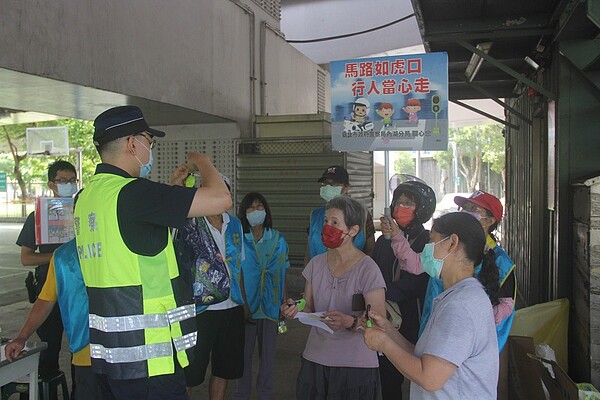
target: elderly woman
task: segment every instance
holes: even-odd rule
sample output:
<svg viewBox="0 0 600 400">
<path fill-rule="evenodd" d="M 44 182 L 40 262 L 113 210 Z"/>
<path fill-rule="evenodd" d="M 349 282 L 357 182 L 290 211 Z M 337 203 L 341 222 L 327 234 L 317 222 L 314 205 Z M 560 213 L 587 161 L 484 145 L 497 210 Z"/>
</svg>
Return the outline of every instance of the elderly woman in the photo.
<svg viewBox="0 0 600 400">
<path fill-rule="evenodd" d="M 434 299 L 431 315 L 423 332 L 415 346 L 396 331 L 386 319 L 379 314 L 372 313 L 371 317 L 375 322 L 375 327 L 365 329 L 364 340 L 370 349 L 383 352 L 402 374 L 411 380 L 410 399 L 495 399 L 498 374 L 498 348 L 492 304 L 497 304 L 498 272 L 492 253 L 484 253 L 486 237 L 479 221 L 464 213 L 449 213 L 434 221 L 429 242 L 421 254 L 421 266 L 431 276 L 442 279 L 444 291 Z M 482 266 L 478 276 L 474 278 L 475 269 L 482 262 Z"/>
<path fill-rule="evenodd" d="M 316 327 L 312 328 L 303 354 L 301 368 L 297 381 L 297 399 L 328 399 L 361 400 L 376 399 L 379 392 L 378 359 L 377 354 L 367 348 L 360 333 L 357 329 L 362 312 L 353 307 L 353 298 L 364 297 L 365 304 L 370 305 L 371 309 L 381 314 L 385 314 L 385 285 L 381 272 L 373 260 L 355 247 L 353 242 L 364 224 L 366 211 L 360 203 L 346 196 L 339 196 L 327 202 L 322 237 L 327 251 L 311 259 L 303 272 L 306 279 L 304 297 L 306 301 L 304 312 L 324 312 L 324 322 L 335 332 L 331 333 Z M 291 299 L 281 306 L 282 315 L 292 319 L 298 311 Z"/>
</svg>

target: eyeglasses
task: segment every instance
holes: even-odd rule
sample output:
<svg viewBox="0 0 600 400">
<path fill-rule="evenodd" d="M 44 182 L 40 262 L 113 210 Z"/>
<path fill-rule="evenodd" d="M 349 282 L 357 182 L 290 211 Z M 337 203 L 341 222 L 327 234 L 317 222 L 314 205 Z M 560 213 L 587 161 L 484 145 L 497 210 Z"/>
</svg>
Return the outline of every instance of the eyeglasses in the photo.
<svg viewBox="0 0 600 400">
<path fill-rule="evenodd" d="M 140 134 L 134 136 L 142 136 L 148 141 L 150 145 L 150 149 L 152 149 L 154 148 L 156 144 L 156 140 L 148 137 L 145 135 L 140 133 Z"/>
<path fill-rule="evenodd" d="M 56 183 L 63 184 L 72 183 L 70 184 L 75 184 L 79 181 L 78 180 L 77 178 L 66 179 L 68 178 L 61 178 L 59 179 L 55 179 L 54 182 Z"/>
<path fill-rule="evenodd" d="M 475 203 L 473 203 L 468 202 L 463 205 L 462 210 L 469 211 L 467 212 L 483 213 L 486 217 L 487 215 L 487 210 L 474 204 Z"/>
<path fill-rule="evenodd" d="M 399 201 L 395 203 L 395 207 L 400 206 L 407 208 L 416 207 L 416 204 L 412 202 L 406 201 Z"/>
</svg>

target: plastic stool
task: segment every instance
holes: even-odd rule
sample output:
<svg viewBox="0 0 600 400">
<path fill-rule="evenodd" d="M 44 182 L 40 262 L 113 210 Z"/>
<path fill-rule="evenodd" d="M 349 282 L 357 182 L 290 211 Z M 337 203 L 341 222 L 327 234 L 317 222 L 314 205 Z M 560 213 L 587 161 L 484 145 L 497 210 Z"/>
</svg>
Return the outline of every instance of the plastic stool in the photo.
<svg viewBox="0 0 600 400">
<path fill-rule="evenodd" d="M 70 400 L 70 397 L 65 375 L 63 371 L 58 371 L 55 375 L 38 380 L 40 395 L 42 400 L 50 400 L 52 394 L 56 399 L 58 396 L 58 388 L 60 385 L 62 392 L 62 398 L 65 400 Z M 11 395 L 19 393 L 20 399 L 25 400 L 28 398 L 29 388 L 29 384 L 26 382 L 12 382 L 0 388 L 1 394 L 1 400 L 5 400 L 9 399 Z"/>
</svg>

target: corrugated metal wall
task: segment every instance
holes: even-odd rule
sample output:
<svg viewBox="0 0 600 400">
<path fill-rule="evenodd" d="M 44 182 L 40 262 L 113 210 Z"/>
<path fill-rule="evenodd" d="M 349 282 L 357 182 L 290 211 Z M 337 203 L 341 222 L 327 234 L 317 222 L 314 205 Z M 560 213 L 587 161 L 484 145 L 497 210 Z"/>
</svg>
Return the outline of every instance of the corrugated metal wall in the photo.
<svg viewBox="0 0 600 400">
<path fill-rule="evenodd" d="M 526 90 L 519 98 L 509 100 L 509 104 L 532 121 L 531 125 L 513 115 L 508 115 L 508 121 L 518 126 L 518 130 L 507 127 L 505 132 L 506 148 L 506 202 L 505 219 L 503 223 L 503 246 L 514 261 L 517 267 L 516 272 L 521 294 L 518 303 L 519 307 L 540 303 L 554 298 L 556 282 L 555 264 L 553 260 L 554 238 L 552 223 L 556 212 L 548 208 L 548 191 L 554 192 L 554 185 L 548 185 L 547 178 L 549 169 L 553 170 L 555 165 L 548 166 L 548 100 Z M 553 76 L 551 70 L 544 73 L 545 87 L 551 90 L 555 86 L 552 82 Z"/>
<path fill-rule="evenodd" d="M 292 266 L 302 267 L 307 241 L 307 230 L 309 223 L 309 216 L 312 209 L 324 205 L 319 193 L 320 184 L 316 182 L 326 167 L 336 164 L 345 166 L 349 171 L 351 187 L 350 192 L 352 197 L 362 202 L 372 212 L 373 198 L 372 194 L 373 166 L 372 154 L 368 152 L 359 152 L 345 153 L 332 151 L 330 138 L 315 138 L 273 139 L 264 140 L 242 140 L 237 143 L 236 172 L 236 205 L 240 203 L 246 193 L 256 191 L 264 195 L 272 211 L 274 227 L 284 235 L 289 246 L 289 255 Z"/>
<path fill-rule="evenodd" d="M 529 305 L 536 303 L 539 297 L 540 285 L 539 266 L 541 262 L 541 232 L 543 225 L 540 219 L 540 194 L 545 192 L 534 175 L 540 174 L 540 123 L 539 118 L 534 118 L 532 126 L 515 117 L 509 117 L 509 122 L 519 126 L 519 131 L 506 127 L 506 172 L 507 176 L 506 201 L 506 216 L 503 226 L 503 245 L 517 266 L 516 272 L 519 286 L 524 298 L 519 299 Z M 523 96 L 510 102 L 513 107 L 525 115 L 532 117 L 535 105 L 530 97 Z"/>
</svg>

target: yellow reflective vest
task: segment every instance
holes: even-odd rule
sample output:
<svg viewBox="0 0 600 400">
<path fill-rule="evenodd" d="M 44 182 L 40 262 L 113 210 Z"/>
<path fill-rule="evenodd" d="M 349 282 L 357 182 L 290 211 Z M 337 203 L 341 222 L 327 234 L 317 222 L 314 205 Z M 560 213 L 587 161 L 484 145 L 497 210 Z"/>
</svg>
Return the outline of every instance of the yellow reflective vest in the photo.
<svg viewBox="0 0 600 400">
<path fill-rule="evenodd" d="M 179 364 L 184 367 L 189 364 L 186 351 L 196 344 L 195 315 L 194 304 L 178 304 L 172 287 L 178 284 L 179 275 L 174 251 L 168 228 L 164 228 L 167 246 L 155 256 L 146 256 L 134 253 L 128 249 L 121 235 L 117 214 L 117 200 L 122 187 L 136 179 L 105 173 L 95 175 L 78 199 L 74 219 L 77 250 L 89 298 L 90 349 L 93 372 L 104 374 L 113 379 L 134 379 L 174 373 L 175 368 L 173 354 L 175 350 Z"/>
</svg>

